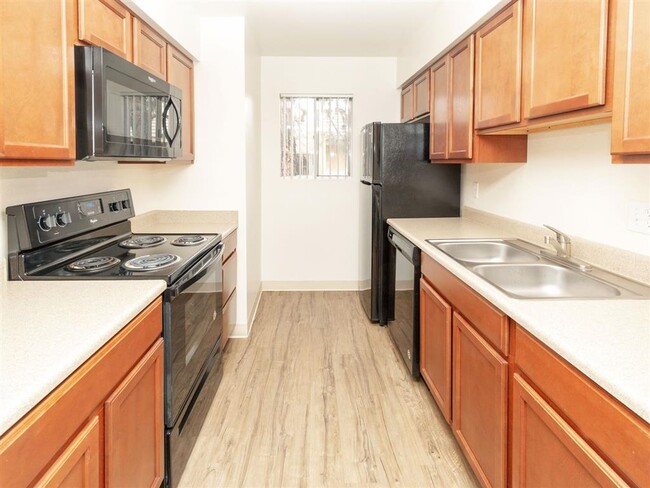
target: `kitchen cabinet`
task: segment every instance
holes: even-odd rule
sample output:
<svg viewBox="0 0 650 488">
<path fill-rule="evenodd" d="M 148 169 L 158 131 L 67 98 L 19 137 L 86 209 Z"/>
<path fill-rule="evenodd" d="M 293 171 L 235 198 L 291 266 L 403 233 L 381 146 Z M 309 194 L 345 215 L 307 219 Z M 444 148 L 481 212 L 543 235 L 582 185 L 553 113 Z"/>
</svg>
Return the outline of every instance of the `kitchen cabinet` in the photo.
<svg viewBox="0 0 650 488">
<path fill-rule="evenodd" d="M 475 329 L 469 322 L 456 312 L 453 314 L 453 431 L 470 464 L 483 486 L 496 487 L 505 487 L 507 479 L 507 435 L 508 363 L 499 354 Z"/>
<path fill-rule="evenodd" d="M 451 420 L 452 430 L 472 468 L 483 486 L 496 487 L 507 486 L 508 383 L 509 323 L 507 316 L 495 308 L 426 254 L 422 254 L 421 316 L 421 364 L 424 378 L 446 419 Z M 437 329 L 437 342 L 427 338 L 427 333 Z M 441 385 L 447 386 L 446 381 L 450 382 L 444 395 L 440 395 Z M 430 357 L 436 354 L 440 356 L 435 360 Z"/>
<path fill-rule="evenodd" d="M 0 164 L 73 164 L 75 157 L 75 107 L 74 44 L 76 40 L 76 26 L 75 3 L 71 0 L 3 0 L 0 10 L 0 53 L 2 60 L 0 64 Z M 30 28 L 25 28 L 27 18 Z"/>
<path fill-rule="evenodd" d="M 237 244 L 237 236 L 236 231 L 234 231 L 224 239 L 223 258 L 223 318 L 222 341 L 222 345 L 224 348 L 236 324 L 236 304 L 237 258 L 236 246 Z"/>
<path fill-rule="evenodd" d="M 412 84 L 402 89 L 401 96 L 401 103 L 400 122 L 407 122 L 413 119 L 414 113 L 413 83 Z"/>
<path fill-rule="evenodd" d="M 484 129 L 516 123 L 520 122 L 521 108 L 522 19 L 521 1 L 516 1 L 478 30 L 476 34 L 476 53 L 475 64 L 476 74 L 475 113 L 475 129 Z"/>
<path fill-rule="evenodd" d="M 161 485 L 164 475 L 163 450 L 164 429 L 163 410 L 163 340 L 159 339 L 105 402 L 106 431 L 105 435 L 106 451 L 106 485 L 117 487 L 128 486 L 157 487 Z"/>
<path fill-rule="evenodd" d="M 600 486 L 650 486 L 650 471 L 647 466 L 650 455 L 650 426 L 558 355 L 549 349 L 521 327 L 516 324 L 513 356 L 516 376 L 513 382 L 513 444 L 511 448 L 513 460 L 513 482 L 513 486 L 524 486 L 527 478 L 531 486 L 541 486 L 534 481 L 561 480 L 562 473 L 545 474 L 544 470 L 549 460 L 566 467 L 566 476 L 572 475 L 571 486 L 583 486 L 577 481 L 590 478 L 600 482 Z M 544 456 L 532 455 L 544 447 Z M 560 482 L 554 486 L 568 485 Z M 620 484 L 619 477 L 626 483 Z"/>
<path fill-rule="evenodd" d="M 168 45 L 167 50 L 167 81 L 173 85 L 181 89 L 183 97 L 181 114 L 182 122 L 182 149 L 183 155 L 177 160 L 184 161 L 194 161 L 194 104 L 193 61 L 184 55 L 172 45 Z"/>
<path fill-rule="evenodd" d="M 430 93 L 429 78 L 429 72 L 428 70 L 413 82 L 413 87 L 414 109 L 413 118 L 421 117 L 429 112 L 429 97 Z"/>
<path fill-rule="evenodd" d="M 474 38 L 473 34 L 455 46 L 443 57 L 432 65 L 430 72 L 430 160 L 436 163 L 478 163 L 501 162 L 525 162 L 527 157 L 527 137 L 523 135 L 505 136 L 500 135 L 480 136 L 474 129 Z"/>
<path fill-rule="evenodd" d="M 101 454 L 100 431 L 100 415 L 95 415 L 91 419 L 64 451 L 54 462 L 41 479 L 36 482 L 35 487 L 40 488 L 70 487 L 85 488 L 98 488 L 102 483 L 99 459 Z"/>
<path fill-rule="evenodd" d="M 78 22 L 79 40 L 89 44 L 105 48 L 132 62 L 132 16 L 129 10 L 116 0 L 78 0 Z"/>
<path fill-rule="evenodd" d="M 606 82 L 608 54 L 608 28 L 609 0 L 594 0 L 586 2 L 581 0 L 528 0 L 524 4 L 523 98 L 523 118 L 533 121 L 544 117 L 604 106 L 606 102 Z M 568 119 L 564 117 L 561 121 L 566 123 Z M 577 117 L 582 114 L 574 114 L 570 117 Z M 606 118 L 609 114 L 601 110 Z"/>
<path fill-rule="evenodd" d="M 133 17 L 133 62 L 137 65 L 159 77 L 165 81 L 167 78 L 167 43 L 164 38 L 137 17 Z"/>
<path fill-rule="evenodd" d="M 162 302 L 159 297 L 119 332 L 0 438 L 0 486 L 87 486 L 118 485 L 121 476 L 153 483 L 162 477 L 163 444 L 162 429 L 163 386 L 162 369 Z M 159 468 L 154 477 L 153 466 Z M 120 486 L 134 485 L 131 481 Z"/>
<path fill-rule="evenodd" d="M 448 159 L 449 104 L 448 100 L 449 96 L 448 83 L 448 58 L 445 57 L 432 66 L 430 72 L 430 159 L 435 160 Z"/>
<path fill-rule="evenodd" d="M 643 0 L 619 0 L 616 18 L 615 65 L 614 84 L 611 151 L 614 156 L 614 162 L 650 162 L 650 91 L 648 84 L 650 77 L 650 8 L 650 2 Z"/>
<path fill-rule="evenodd" d="M 513 382 L 513 426 L 512 457 L 513 487 L 571 486 L 590 487 L 619 487 L 628 486 L 616 473 L 519 374 L 515 374 Z"/>
<path fill-rule="evenodd" d="M 452 354 L 452 308 L 424 279 L 420 279 L 420 372 L 431 393 L 448 423 L 452 421 L 451 402 L 452 380 L 451 376 Z"/>
</svg>

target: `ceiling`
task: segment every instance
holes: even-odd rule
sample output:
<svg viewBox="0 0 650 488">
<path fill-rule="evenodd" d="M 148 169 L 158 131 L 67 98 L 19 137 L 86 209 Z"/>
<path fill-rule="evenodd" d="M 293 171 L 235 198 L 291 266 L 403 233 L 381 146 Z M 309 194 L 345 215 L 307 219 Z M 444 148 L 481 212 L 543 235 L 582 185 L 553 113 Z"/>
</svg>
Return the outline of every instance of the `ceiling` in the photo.
<svg viewBox="0 0 650 488">
<path fill-rule="evenodd" d="M 412 31 L 423 25 L 426 19 L 430 18 L 438 3 L 463 0 L 278 0 L 191 0 L 200 15 L 237 16 L 244 15 L 247 20 L 247 27 L 252 29 L 259 46 L 260 54 L 264 56 L 398 56 L 400 48 Z"/>
</svg>

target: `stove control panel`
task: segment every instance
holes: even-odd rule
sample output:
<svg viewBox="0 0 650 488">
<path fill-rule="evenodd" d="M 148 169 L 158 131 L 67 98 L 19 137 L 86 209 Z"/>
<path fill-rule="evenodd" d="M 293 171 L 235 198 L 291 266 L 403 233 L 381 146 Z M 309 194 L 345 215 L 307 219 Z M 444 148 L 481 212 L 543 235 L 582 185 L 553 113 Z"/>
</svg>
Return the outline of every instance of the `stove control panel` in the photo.
<svg viewBox="0 0 650 488">
<path fill-rule="evenodd" d="M 12 232 L 16 238 L 12 246 L 18 251 L 30 250 L 40 246 L 75 236 L 95 229 L 127 220 L 134 216 L 131 194 L 130 190 L 126 189 L 83 196 L 18 205 L 7 208 L 8 222 Z"/>
</svg>

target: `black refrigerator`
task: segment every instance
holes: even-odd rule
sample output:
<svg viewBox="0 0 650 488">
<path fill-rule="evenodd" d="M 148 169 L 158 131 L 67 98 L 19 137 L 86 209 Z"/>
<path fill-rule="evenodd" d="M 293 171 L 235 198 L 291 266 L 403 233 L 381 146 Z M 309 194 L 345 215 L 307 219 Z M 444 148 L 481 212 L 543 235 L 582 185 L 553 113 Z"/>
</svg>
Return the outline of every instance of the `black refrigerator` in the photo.
<svg viewBox="0 0 650 488">
<path fill-rule="evenodd" d="M 360 249 L 362 265 L 370 263 L 370 281 L 361 287 L 360 294 L 361 303 L 370 320 L 385 325 L 392 319 L 392 312 L 389 308 L 389 279 L 394 273 L 391 249 L 387 235 L 388 231 L 387 218 L 459 217 L 460 213 L 460 164 L 431 164 L 429 160 L 429 123 L 379 123 L 367 124 L 362 130 L 362 175 L 361 182 L 363 186 L 361 199 L 362 213 L 366 213 L 370 205 L 370 218 L 361 218 L 362 226 L 370 226 L 371 232 L 369 249 L 366 242 Z"/>
</svg>

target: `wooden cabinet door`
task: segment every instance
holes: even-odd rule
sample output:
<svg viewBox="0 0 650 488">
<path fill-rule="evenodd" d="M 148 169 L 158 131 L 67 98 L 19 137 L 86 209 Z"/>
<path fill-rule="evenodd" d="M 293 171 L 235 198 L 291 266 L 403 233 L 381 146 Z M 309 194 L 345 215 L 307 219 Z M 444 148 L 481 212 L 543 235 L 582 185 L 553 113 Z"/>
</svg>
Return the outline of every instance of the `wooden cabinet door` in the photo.
<svg viewBox="0 0 650 488">
<path fill-rule="evenodd" d="M 98 415 L 95 415 L 54 462 L 43 477 L 35 483 L 35 488 L 97 488 L 102 485 L 101 481 L 100 458 L 101 451 L 100 438 L 100 420 Z"/>
<path fill-rule="evenodd" d="M 223 308 L 223 315 L 222 338 L 222 347 L 224 348 L 236 324 L 237 295 L 234 293 L 227 302 Z"/>
<path fill-rule="evenodd" d="M 132 61 L 132 17 L 130 12 L 120 3 L 116 0 L 78 0 L 79 39 L 93 45 L 105 48 L 126 59 Z"/>
<path fill-rule="evenodd" d="M 159 339 L 132 370 L 105 403 L 105 441 L 106 461 L 105 470 L 107 487 L 122 487 L 129 486 L 158 487 L 162 482 L 164 473 L 163 456 L 164 425 L 163 410 L 163 340 Z"/>
<path fill-rule="evenodd" d="M 39 160 L 74 160 L 76 151 L 75 142 L 75 107 L 74 44 L 76 37 L 74 3 L 69 0 L 2 0 L 0 8 L 0 126 L 0 159 Z"/>
<path fill-rule="evenodd" d="M 646 0 L 618 0 L 615 67 L 614 82 L 614 98 L 612 126 L 612 154 L 650 154 L 650 3 Z"/>
<path fill-rule="evenodd" d="M 478 31 L 476 35 L 476 92 L 475 125 L 476 129 L 483 129 L 520 122 L 522 39 L 522 26 L 521 1 L 517 1 L 495 17 Z"/>
<path fill-rule="evenodd" d="M 194 103 L 193 62 L 170 44 L 167 49 L 167 81 L 182 90 L 182 108 L 181 112 L 182 124 L 182 149 L 183 155 L 179 160 L 194 161 Z"/>
<path fill-rule="evenodd" d="M 452 420 L 451 402 L 452 338 L 452 308 L 425 280 L 420 279 L 420 371 L 424 380 L 448 423 Z"/>
<path fill-rule="evenodd" d="M 401 95 L 401 103 L 400 122 L 407 122 L 413 119 L 414 113 L 414 105 L 413 88 L 413 84 L 412 84 L 402 90 Z"/>
<path fill-rule="evenodd" d="M 448 158 L 449 105 L 448 74 L 448 59 L 446 56 L 431 67 L 430 74 L 430 160 L 440 160 Z"/>
<path fill-rule="evenodd" d="M 512 457 L 512 487 L 619 487 L 628 486 L 598 455 L 522 377 L 515 373 L 513 382 Z"/>
<path fill-rule="evenodd" d="M 605 87 L 608 14 L 608 0 L 527 0 L 524 10 L 524 55 L 523 64 L 524 118 L 531 119 L 605 104 Z"/>
<path fill-rule="evenodd" d="M 453 321 L 453 431 L 470 464 L 484 487 L 505 487 L 507 480 L 506 472 L 507 454 L 507 396 L 508 364 L 460 315 L 454 312 Z"/>
<path fill-rule="evenodd" d="M 448 55 L 449 71 L 449 126 L 448 159 L 472 159 L 472 145 L 474 132 L 473 117 L 474 83 L 474 35 L 459 43 Z"/>
<path fill-rule="evenodd" d="M 414 119 L 429 112 L 429 97 L 430 93 L 429 80 L 429 71 L 427 70 L 424 74 L 413 83 L 414 101 Z"/>
<path fill-rule="evenodd" d="M 146 24 L 136 17 L 133 17 L 133 63 L 163 79 L 167 80 L 167 43 L 164 38 Z"/>
</svg>

